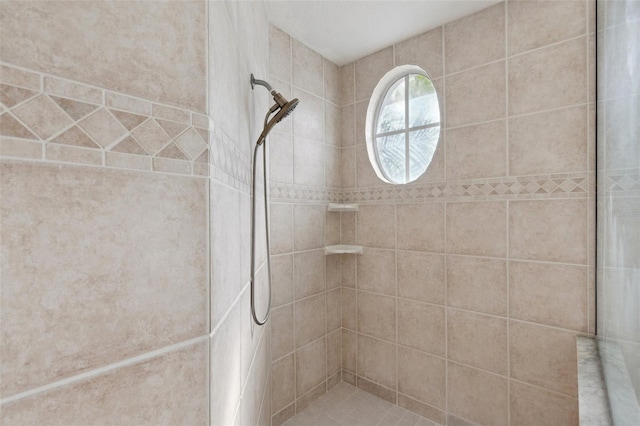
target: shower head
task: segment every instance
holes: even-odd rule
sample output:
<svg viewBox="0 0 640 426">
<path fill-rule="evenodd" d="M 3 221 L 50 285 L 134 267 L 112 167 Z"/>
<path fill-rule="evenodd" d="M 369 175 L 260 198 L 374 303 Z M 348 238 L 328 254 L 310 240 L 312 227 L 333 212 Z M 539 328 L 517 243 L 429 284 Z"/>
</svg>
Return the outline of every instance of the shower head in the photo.
<svg viewBox="0 0 640 426">
<path fill-rule="evenodd" d="M 253 74 L 251 74 L 251 82 L 252 90 L 257 85 L 261 85 L 269 90 L 275 102 L 275 103 L 269 110 L 265 119 L 265 125 L 263 131 L 258 139 L 257 145 L 262 144 L 270 131 L 274 126 L 292 113 L 299 103 L 299 99 L 295 98 L 293 100 L 289 101 L 281 94 L 275 91 L 267 81 L 255 79 Z M 272 119 L 267 122 L 268 117 L 277 111 L 276 115 Z"/>
</svg>

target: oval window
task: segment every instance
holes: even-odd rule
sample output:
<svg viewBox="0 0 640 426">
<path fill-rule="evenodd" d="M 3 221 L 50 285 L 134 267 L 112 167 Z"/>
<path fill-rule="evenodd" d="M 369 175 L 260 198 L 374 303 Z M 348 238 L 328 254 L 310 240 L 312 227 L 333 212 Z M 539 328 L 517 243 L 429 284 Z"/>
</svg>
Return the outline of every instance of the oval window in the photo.
<svg viewBox="0 0 640 426">
<path fill-rule="evenodd" d="M 396 68 L 386 74 L 377 85 L 368 106 L 366 124 L 366 139 L 369 158 L 379 178 L 388 183 L 403 184 L 415 181 L 425 172 L 433 157 L 440 136 L 440 110 L 436 90 L 427 73 L 419 67 L 411 65 L 405 65 Z"/>
</svg>

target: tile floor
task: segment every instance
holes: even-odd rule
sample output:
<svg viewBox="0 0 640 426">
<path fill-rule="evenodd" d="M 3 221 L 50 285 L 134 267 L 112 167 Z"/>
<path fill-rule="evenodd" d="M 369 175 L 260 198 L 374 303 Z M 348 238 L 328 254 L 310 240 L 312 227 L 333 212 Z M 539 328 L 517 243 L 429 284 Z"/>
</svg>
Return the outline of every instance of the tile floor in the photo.
<svg viewBox="0 0 640 426">
<path fill-rule="evenodd" d="M 359 426 L 386 425 L 429 426 L 437 426 L 437 424 L 427 419 L 361 390 L 344 382 L 340 382 L 328 392 L 314 402 L 308 407 L 284 423 L 283 426 Z"/>
</svg>

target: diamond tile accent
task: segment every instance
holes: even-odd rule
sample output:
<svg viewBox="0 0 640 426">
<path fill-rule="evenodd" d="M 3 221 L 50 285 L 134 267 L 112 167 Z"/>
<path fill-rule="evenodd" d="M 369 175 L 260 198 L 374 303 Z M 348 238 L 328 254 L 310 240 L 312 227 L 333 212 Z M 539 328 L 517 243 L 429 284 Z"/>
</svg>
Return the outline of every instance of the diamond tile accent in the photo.
<svg viewBox="0 0 640 426">
<path fill-rule="evenodd" d="M 99 146 L 86 135 L 81 129 L 75 126 L 60 135 L 55 138 L 51 141 L 53 143 L 83 147 L 94 148 L 99 148 Z"/>
<path fill-rule="evenodd" d="M 157 122 L 165 131 L 171 138 L 175 138 L 187 128 L 187 125 L 170 121 L 156 119 Z"/>
<path fill-rule="evenodd" d="M 141 115 L 115 110 L 109 110 L 127 130 L 131 131 L 147 119 L 147 117 Z"/>
<path fill-rule="evenodd" d="M 181 159 L 186 160 L 187 158 L 185 154 L 181 151 L 175 143 L 171 143 L 155 156 L 160 157 L 176 159 Z"/>
<path fill-rule="evenodd" d="M 49 97 L 68 114 L 72 118 L 77 121 L 81 119 L 89 114 L 99 108 L 100 106 L 72 100 L 51 96 Z"/>
<path fill-rule="evenodd" d="M 133 154 L 142 155 L 149 155 L 144 149 L 132 136 L 128 136 L 114 147 L 110 150 L 116 152 Z"/>
<path fill-rule="evenodd" d="M 20 123 L 12 116 L 8 113 L 3 113 L 0 117 L 0 135 L 20 138 L 31 139 L 39 139 L 35 135 Z"/>
<path fill-rule="evenodd" d="M 127 130 L 119 123 L 120 122 L 104 108 L 100 109 L 100 110 L 79 122 L 79 126 L 100 145 L 105 148 L 113 144 L 127 134 Z"/>
<path fill-rule="evenodd" d="M 16 107 L 12 110 L 13 114 L 29 127 L 36 135 L 45 140 L 67 127 L 73 124 L 73 120 L 54 102 L 47 96 L 41 94 L 29 101 Z"/>
<path fill-rule="evenodd" d="M 200 156 L 194 160 L 195 162 L 204 163 L 208 163 L 209 161 L 209 150 L 205 150 Z"/>
<path fill-rule="evenodd" d="M 145 149 L 148 152 L 152 155 L 156 154 L 171 141 L 170 139 L 154 119 L 149 119 L 132 132 L 132 134 L 135 138 Z"/>
<path fill-rule="evenodd" d="M 20 103 L 25 101 L 30 98 L 34 97 L 38 93 L 31 90 L 26 89 L 4 84 L 0 84 L 0 102 L 6 106 L 6 107 L 11 108 Z"/>
<path fill-rule="evenodd" d="M 176 139 L 176 142 L 182 149 L 188 155 L 189 159 L 194 159 L 198 157 L 203 151 L 207 149 L 207 145 L 197 132 L 192 128 L 190 128 Z"/>
</svg>

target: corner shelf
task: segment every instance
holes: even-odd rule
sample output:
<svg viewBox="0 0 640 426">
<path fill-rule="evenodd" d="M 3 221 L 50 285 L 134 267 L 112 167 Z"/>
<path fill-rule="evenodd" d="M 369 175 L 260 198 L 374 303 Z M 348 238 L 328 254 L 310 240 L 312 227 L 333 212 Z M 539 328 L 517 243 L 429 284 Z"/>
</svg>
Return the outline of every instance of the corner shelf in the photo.
<svg viewBox="0 0 640 426">
<path fill-rule="evenodd" d="M 359 207 L 357 203 L 329 203 L 328 206 L 328 211 L 337 212 L 343 212 L 358 211 Z"/>
<path fill-rule="evenodd" d="M 325 246 L 325 255 L 338 254 L 358 254 L 363 255 L 363 250 L 362 246 L 354 245 L 333 245 L 331 246 Z"/>
</svg>

